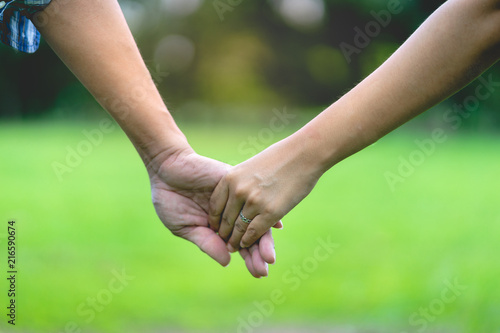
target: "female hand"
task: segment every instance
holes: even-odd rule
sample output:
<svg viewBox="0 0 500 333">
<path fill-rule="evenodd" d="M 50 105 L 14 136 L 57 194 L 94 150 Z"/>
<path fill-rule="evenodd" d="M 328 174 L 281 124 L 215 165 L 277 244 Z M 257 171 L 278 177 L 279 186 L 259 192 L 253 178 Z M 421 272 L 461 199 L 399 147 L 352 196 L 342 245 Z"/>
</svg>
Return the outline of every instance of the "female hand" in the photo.
<svg viewBox="0 0 500 333">
<path fill-rule="evenodd" d="M 309 152 L 306 143 L 297 134 L 277 143 L 250 159 L 234 167 L 224 176 L 215 189 L 210 200 L 210 224 L 228 244 L 228 250 L 232 252 L 252 245 L 305 197 L 310 193 L 322 173 L 316 163 L 317 159 Z"/>
</svg>

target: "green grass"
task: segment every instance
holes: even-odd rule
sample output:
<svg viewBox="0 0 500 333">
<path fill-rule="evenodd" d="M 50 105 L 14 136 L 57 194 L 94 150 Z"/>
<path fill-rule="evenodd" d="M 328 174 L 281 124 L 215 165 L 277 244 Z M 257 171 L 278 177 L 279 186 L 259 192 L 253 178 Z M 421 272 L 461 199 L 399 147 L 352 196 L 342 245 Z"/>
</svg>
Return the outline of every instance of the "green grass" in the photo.
<svg viewBox="0 0 500 333">
<path fill-rule="evenodd" d="M 285 229 L 274 233 L 277 247 L 277 265 L 270 267 L 270 278 L 255 280 L 246 272 L 242 260 L 235 255 L 229 268 L 221 268 L 190 244 L 171 235 L 156 217 L 151 204 L 147 175 L 131 145 L 119 129 L 105 136 L 103 143 L 95 148 L 72 173 L 65 174 L 60 183 L 51 167 L 52 161 L 64 161 L 67 146 L 75 147 L 83 138 L 81 130 L 95 128 L 96 124 L 73 125 L 42 123 L 0 125 L 0 216 L 1 308 L 5 310 L 7 285 L 5 277 L 5 234 L 8 219 L 16 219 L 18 231 L 18 322 L 15 331 L 8 327 L 2 310 L 0 332 L 73 332 L 64 328 L 72 321 L 84 332 L 213 331 L 236 332 L 240 320 L 255 314 L 255 302 L 268 301 L 273 293 L 281 291 L 283 300 L 263 322 L 263 327 L 343 327 L 353 327 L 358 331 L 370 328 L 388 332 L 417 332 L 424 324 L 411 325 L 408 318 L 422 307 L 437 306 L 447 282 L 457 280 L 468 288 L 427 321 L 426 332 L 492 332 L 500 326 L 499 254 L 500 214 L 498 207 L 499 170 L 498 138 L 482 136 L 452 136 L 393 192 L 383 176 L 386 171 L 396 172 L 399 155 L 407 157 L 416 147 L 412 140 L 428 137 L 427 133 L 410 134 L 400 131 L 336 166 L 323 177 L 311 195 L 284 219 Z M 248 157 L 237 153 L 239 144 L 258 131 L 259 127 L 236 128 L 183 125 L 183 129 L 198 153 L 229 162 L 241 161 Z M 92 318 L 77 311 L 79 305 L 106 289 L 113 276 L 111 271 L 123 269 L 135 278 Z M 318 238 L 330 239 L 340 246 L 314 266 L 314 254 L 319 245 Z M 295 268 L 313 264 L 307 274 L 296 273 Z M 288 134 L 283 132 L 276 135 L 276 140 Z"/>
</svg>

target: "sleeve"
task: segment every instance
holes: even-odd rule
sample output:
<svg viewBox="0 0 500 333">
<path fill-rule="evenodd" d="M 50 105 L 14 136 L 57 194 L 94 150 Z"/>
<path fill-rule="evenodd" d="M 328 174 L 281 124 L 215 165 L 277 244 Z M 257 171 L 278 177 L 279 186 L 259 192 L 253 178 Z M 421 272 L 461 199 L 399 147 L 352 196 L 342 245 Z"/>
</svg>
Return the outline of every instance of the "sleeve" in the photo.
<svg viewBox="0 0 500 333">
<path fill-rule="evenodd" d="M 40 35 L 31 20 L 34 14 L 44 9 L 52 0 L 11 0 L 9 1 L 0 1 L 0 41 L 5 44 L 25 53 L 33 53 L 38 49 L 40 41 Z"/>
</svg>

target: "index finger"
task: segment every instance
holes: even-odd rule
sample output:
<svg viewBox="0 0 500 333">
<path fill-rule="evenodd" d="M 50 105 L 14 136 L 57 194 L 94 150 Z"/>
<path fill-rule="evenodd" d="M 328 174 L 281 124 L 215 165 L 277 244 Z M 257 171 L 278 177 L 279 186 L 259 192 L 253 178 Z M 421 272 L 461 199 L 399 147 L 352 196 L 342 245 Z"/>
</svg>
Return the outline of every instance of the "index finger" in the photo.
<svg viewBox="0 0 500 333">
<path fill-rule="evenodd" d="M 229 196 L 229 188 L 224 176 L 217 185 L 214 190 L 210 198 L 209 205 L 209 210 L 208 219 L 211 229 L 217 232 L 219 230 L 221 218 L 227 201 Z"/>
</svg>

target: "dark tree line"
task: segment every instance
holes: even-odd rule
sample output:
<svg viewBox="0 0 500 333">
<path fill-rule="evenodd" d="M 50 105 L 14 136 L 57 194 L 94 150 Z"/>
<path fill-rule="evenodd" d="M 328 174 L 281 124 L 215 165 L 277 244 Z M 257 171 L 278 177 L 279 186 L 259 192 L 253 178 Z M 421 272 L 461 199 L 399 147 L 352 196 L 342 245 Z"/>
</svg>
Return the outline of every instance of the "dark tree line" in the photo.
<svg viewBox="0 0 500 333">
<path fill-rule="evenodd" d="M 134 22 L 133 31 L 142 53 L 156 83 L 172 110 L 183 109 L 190 114 L 200 112 L 222 112 L 227 109 L 250 107 L 259 110 L 269 110 L 274 106 L 287 105 L 299 109 L 318 109 L 334 101 L 378 66 L 439 6 L 440 2 L 426 0 L 343 1 L 325 1 L 325 11 L 322 20 L 310 26 L 291 25 L 269 1 L 247 1 L 207 0 L 192 14 L 185 16 L 168 15 L 161 11 L 158 1 L 136 2 L 129 0 L 126 5 L 142 6 L 142 21 Z M 0 53 L 3 64 L 0 68 L 0 118 L 67 117 L 86 118 L 96 113 L 97 105 L 44 42 L 35 55 L 21 54 L 1 45 Z M 482 123 L 481 118 L 486 119 L 489 125 L 498 123 L 497 106 L 500 101 L 496 94 L 481 103 L 480 111 L 471 116 L 471 124 Z M 190 47 L 194 50 L 189 64 L 181 68 L 172 66 Z M 453 97 L 460 102 L 473 93 L 473 86 Z M 500 79 L 499 68 L 492 68 L 489 73 Z M 181 45 L 176 51 L 176 40 L 189 41 Z M 165 40 L 165 55 L 162 59 L 161 45 Z M 167 37 L 172 35 L 182 37 L 176 39 Z"/>
</svg>

